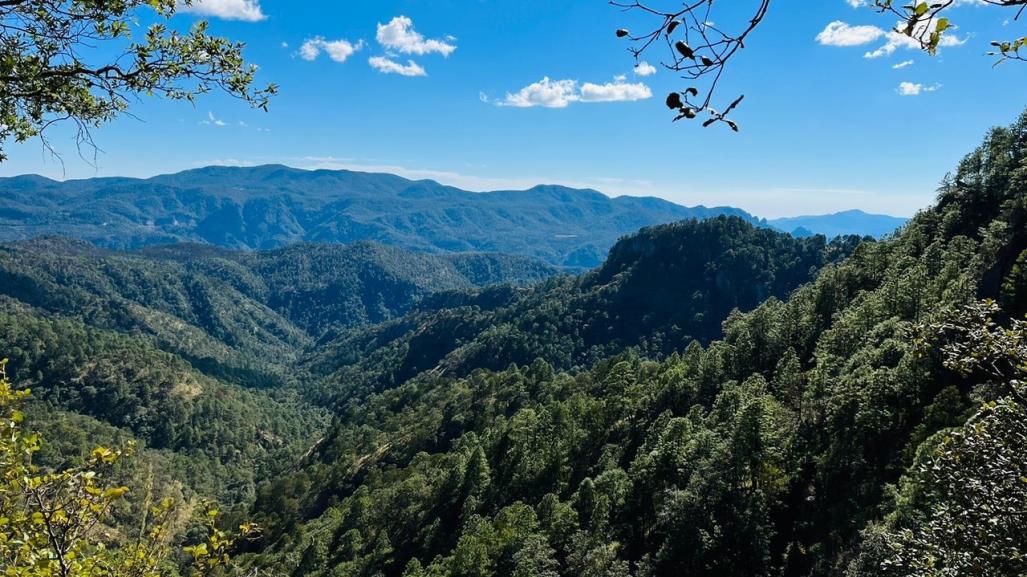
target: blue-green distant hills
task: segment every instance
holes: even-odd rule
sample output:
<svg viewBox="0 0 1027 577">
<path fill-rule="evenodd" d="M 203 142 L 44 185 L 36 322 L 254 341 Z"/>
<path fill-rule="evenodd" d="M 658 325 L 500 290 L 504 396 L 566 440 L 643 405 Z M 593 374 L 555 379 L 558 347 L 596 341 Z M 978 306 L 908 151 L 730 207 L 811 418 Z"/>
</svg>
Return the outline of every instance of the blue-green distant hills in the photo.
<svg viewBox="0 0 1027 577">
<path fill-rule="evenodd" d="M 889 217 L 804 217 L 800 223 L 767 222 L 735 207 L 684 207 L 662 199 L 624 196 L 613 198 L 594 191 L 541 184 L 525 191 L 469 192 L 428 180 L 413 181 L 395 175 L 335 170 L 303 170 L 277 165 L 250 167 L 209 167 L 145 179 L 111 177 L 59 182 L 35 175 L 0 178 L 0 241 L 22 240 L 42 235 L 58 234 L 86 240 L 102 247 L 122 249 L 182 242 L 197 242 L 238 249 L 271 249 L 298 242 L 345 243 L 368 240 L 425 252 L 496 252 L 533 257 L 557 266 L 596 267 L 617 239 L 647 226 L 689 219 L 727 215 L 790 232 L 799 227 L 827 235 L 888 233 L 903 220 Z"/>
<path fill-rule="evenodd" d="M 830 238 L 837 236 L 855 234 L 879 238 L 892 233 L 907 222 L 907 218 L 876 214 L 872 214 L 859 210 L 849 210 L 827 215 L 812 215 L 773 219 L 768 221 L 770 225 L 782 231 L 791 233 L 795 236 L 810 236 L 816 234 L 822 234 Z"/>
</svg>

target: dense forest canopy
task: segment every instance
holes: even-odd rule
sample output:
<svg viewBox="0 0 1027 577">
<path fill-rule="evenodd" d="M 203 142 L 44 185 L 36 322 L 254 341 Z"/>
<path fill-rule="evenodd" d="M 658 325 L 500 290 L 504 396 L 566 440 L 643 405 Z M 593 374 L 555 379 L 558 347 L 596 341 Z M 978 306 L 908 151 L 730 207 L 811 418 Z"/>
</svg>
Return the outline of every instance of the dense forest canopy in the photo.
<svg viewBox="0 0 1027 577">
<path fill-rule="evenodd" d="M 137 439 L 146 448 L 139 462 L 158 472 L 157 484 L 172 492 L 216 497 L 229 505 L 251 501 L 256 482 L 310 447 L 325 424 L 326 412 L 307 401 L 300 391 L 310 380 L 299 361 L 328 328 L 361 325 L 402 315 L 426 296 L 442 290 L 458 290 L 500 282 L 527 283 L 553 275 L 553 269 L 525 258 L 477 254 L 438 256 L 413 253 L 370 243 L 350 245 L 299 245 L 275 251 L 246 253 L 196 245 L 165 246 L 125 253 L 99 249 L 81 241 L 52 237 L 0 245 L 0 348 L 9 359 L 6 372 L 20 387 L 34 390 L 29 410 L 49 442 L 39 457 L 47 464 L 69 463 L 98 443 L 113 445 Z"/>
<path fill-rule="evenodd" d="M 494 287 L 473 293 L 439 293 L 424 300 L 411 314 L 386 323 L 327 334 L 311 359 L 311 370 L 328 374 L 326 393 L 341 392 L 345 398 L 357 389 L 391 387 L 425 371 L 448 376 L 466 375 L 475 369 L 501 370 L 512 363 L 527 364 L 540 357 L 560 369 L 582 369 L 633 346 L 657 359 L 687 346 L 694 339 L 705 343 L 721 336 L 721 323 L 735 309 L 750 310 L 769 298 L 784 298 L 797 287 L 813 278 L 822 267 L 848 256 L 862 239 L 842 236 L 828 243 L 822 236 L 798 239 L 729 216 L 646 228 L 617 242 L 602 266 L 577 278 L 557 278 L 530 290 L 512 291 Z"/>
<path fill-rule="evenodd" d="M 858 240 L 796 239 L 731 217 L 651 228 L 619 242 L 608 265 L 584 277 L 556 277 L 536 287 L 529 284 L 554 276 L 555 269 L 525 258 L 481 254 L 425 255 L 365 242 L 346 246 L 302 244 L 266 252 L 239 252 L 203 245 L 168 245 L 119 253 L 57 236 L 0 245 L 0 344 L 10 360 L 7 370 L 15 382 L 34 391 L 29 413 L 49 441 L 39 459 L 50 466 L 71 463 L 95 444 L 141 443 L 140 468 L 120 471 L 128 480 L 157 470 L 153 483 L 170 493 L 213 497 L 240 508 L 253 500 L 259 480 L 274 477 L 317 442 L 330 414 L 347 399 L 361 399 L 366 392 L 390 387 L 437 365 L 444 355 L 454 374 L 465 374 L 480 366 L 502 367 L 546 355 L 567 368 L 590 365 L 595 360 L 636 345 L 662 356 L 696 335 L 706 340 L 719 336 L 719 322 L 733 307 L 752 308 L 769 295 L 783 296 L 812 277 L 819 268 L 850 253 Z M 663 258 L 680 259 L 683 268 L 670 279 L 663 297 L 633 304 Z M 677 293 L 691 295 L 692 311 L 665 317 Z M 688 274 L 689 266 L 707 267 L 719 260 L 719 270 L 697 278 Z M 615 327 L 633 327 L 621 335 Z"/>
</svg>

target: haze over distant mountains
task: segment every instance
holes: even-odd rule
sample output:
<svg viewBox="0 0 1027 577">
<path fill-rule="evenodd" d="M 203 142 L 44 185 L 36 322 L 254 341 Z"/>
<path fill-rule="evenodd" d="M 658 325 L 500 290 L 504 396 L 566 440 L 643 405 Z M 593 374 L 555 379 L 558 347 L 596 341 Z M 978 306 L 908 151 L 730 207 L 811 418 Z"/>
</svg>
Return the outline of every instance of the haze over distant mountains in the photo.
<svg viewBox="0 0 1027 577">
<path fill-rule="evenodd" d="M 893 233 L 896 229 L 906 223 L 908 219 L 886 215 L 872 214 L 859 210 L 850 210 L 826 215 L 811 215 L 772 219 L 768 221 L 770 225 L 782 231 L 791 233 L 797 236 L 807 236 L 815 234 L 822 234 L 830 238 L 841 235 L 854 234 L 869 235 L 879 238 L 885 235 Z"/>
<path fill-rule="evenodd" d="M 800 234 L 853 234 L 882 236 L 905 220 L 853 211 L 836 215 L 767 221 L 734 207 L 684 207 L 662 199 L 647 197 L 608 197 L 596 191 L 541 184 L 525 191 L 469 192 L 428 180 L 414 181 L 388 174 L 324 170 L 309 171 L 276 165 L 252 167 L 209 167 L 145 179 L 110 177 L 60 182 L 34 175 L 0 178 L 0 241 L 20 240 L 47 234 L 67 235 L 110 248 L 129 248 L 181 242 L 201 242 L 230 248 L 270 249 L 298 242 L 346 243 L 369 240 L 425 252 L 496 252 L 534 257 L 558 266 L 589 267 L 597 266 L 617 239 L 650 225 L 722 215 L 735 215 L 749 222 Z"/>
</svg>

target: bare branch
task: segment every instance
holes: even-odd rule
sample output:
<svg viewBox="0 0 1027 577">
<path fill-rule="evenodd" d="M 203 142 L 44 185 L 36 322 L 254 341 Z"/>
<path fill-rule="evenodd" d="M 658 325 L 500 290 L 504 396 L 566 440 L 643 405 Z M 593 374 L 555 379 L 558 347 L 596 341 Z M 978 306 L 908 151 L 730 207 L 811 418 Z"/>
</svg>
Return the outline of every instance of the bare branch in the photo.
<svg viewBox="0 0 1027 577">
<path fill-rule="evenodd" d="M 714 0 L 694 0 L 675 10 L 661 10 L 638 1 L 628 3 L 617 0 L 611 0 L 610 4 L 628 12 L 641 13 L 653 22 L 651 30 L 636 36 L 622 28 L 617 35 L 628 39 L 633 43 L 629 50 L 636 61 L 659 44 L 663 53 L 660 62 L 663 67 L 689 81 L 689 86 L 682 91 L 670 93 L 666 100 L 667 107 L 676 112 L 674 120 L 693 119 L 708 113 L 708 117 L 702 124 L 707 127 L 722 122 L 737 132 L 739 126 L 727 117 L 742 101 L 742 96 L 737 97 L 722 111 L 717 111 L 712 105 L 718 85 L 728 63 L 746 44 L 747 37 L 761 24 L 770 6 L 770 0 L 754 0 L 752 14 L 738 31 L 729 31 L 726 27 L 716 23 L 714 16 Z"/>
<path fill-rule="evenodd" d="M 625 28 L 617 29 L 617 36 L 630 42 L 629 51 L 638 63 L 643 55 L 655 50 L 661 51 L 660 62 L 665 70 L 676 73 L 689 82 L 683 90 L 670 93 L 664 102 L 674 113 L 674 121 L 704 117 L 701 124 L 705 127 L 722 122 L 737 132 L 739 126 L 727 117 L 742 101 L 742 96 L 736 97 L 722 112 L 712 107 L 720 81 L 730 60 L 746 47 L 748 38 L 763 22 L 770 8 L 770 0 L 748 0 L 749 17 L 733 29 L 714 15 L 714 0 L 687 0 L 683 3 L 661 0 L 674 8 L 657 7 L 660 0 L 610 0 L 610 4 L 627 13 L 639 14 L 643 19 L 645 32 L 636 34 Z M 892 30 L 913 40 L 925 51 L 933 55 L 945 42 L 946 34 L 957 28 L 945 13 L 956 4 L 956 0 L 939 0 L 932 2 L 917 0 L 899 5 L 892 0 L 867 0 L 864 4 L 879 13 L 896 17 L 900 23 Z M 997 57 L 996 65 L 1008 60 L 1027 61 L 1027 36 L 1015 40 L 991 42 L 994 49 L 987 55 Z M 1016 9 L 1014 20 L 1018 20 L 1027 8 L 1027 0 L 980 0 L 982 4 Z M 740 10 L 737 3 L 732 3 L 732 11 Z"/>
</svg>

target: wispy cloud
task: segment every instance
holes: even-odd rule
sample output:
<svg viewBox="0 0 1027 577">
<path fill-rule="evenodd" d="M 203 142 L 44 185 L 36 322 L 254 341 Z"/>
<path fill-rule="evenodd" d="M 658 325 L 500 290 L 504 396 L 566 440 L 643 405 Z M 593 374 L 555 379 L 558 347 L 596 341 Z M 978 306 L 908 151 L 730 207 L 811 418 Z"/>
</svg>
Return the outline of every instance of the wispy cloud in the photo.
<svg viewBox="0 0 1027 577">
<path fill-rule="evenodd" d="M 933 20 L 929 23 L 921 23 L 914 29 L 912 37 L 892 30 L 887 33 L 885 44 L 875 50 L 866 52 L 863 57 L 870 59 L 879 58 L 885 56 L 891 56 L 896 50 L 901 49 L 921 50 L 923 45 L 916 39 L 930 34 L 937 24 L 937 20 Z M 965 44 L 966 39 L 953 34 L 947 33 L 940 36 L 939 47 L 953 47 Z M 899 22 L 896 26 L 903 26 L 906 24 Z"/>
<path fill-rule="evenodd" d="M 576 79 L 552 80 L 546 77 L 525 87 L 514 93 L 508 93 L 504 99 L 496 103 L 501 106 L 524 108 L 536 107 L 555 108 L 564 108 L 575 102 L 604 102 L 635 101 L 649 98 L 653 95 L 651 89 L 643 83 L 629 83 L 624 76 L 616 76 L 614 81 L 601 84 L 587 82 L 581 85 Z"/>
<path fill-rule="evenodd" d="M 926 92 L 933 92 L 939 90 L 942 86 L 939 84 L 925 85 L 921 83 L 915 83 L 907 81 L 902 81 L 896 90 L 897 93 L 903 96 L 916 96 Z"/>
<path fill-rule="evenodd" d="M 212 111 L 208 111 L 207 119 L 201 121 L 200 124 L 221 127 L 227 126 L 223 120 L 216 118 Z"/>
<path fill-rule="evenodd" d="M 427 75 L 425 69 L 412 60 L 408 60 L 406 65 L 401 64 L 383 56 L 376 56 L 369 58 L 368 62 L 371 67 L 384 74 L 395 74 L 412 77 L 423 76 Z"/>
<path fill-rule="evenodd" d="M 599 190 L 607 194 L 657 194 L 654 183 L 648 180 L 590 176 L 581 178 L 542 176 L 485 176 L 450 170 L 428 169 L 381 163 L 367 160 L 329 156 L 308 156 L 297 158 L 283 158 L 268 159 L 261 162 L 275 162 L 306 169 L 351 170 L 365 172 L 376 172 L 394 174 L 411 179 L 429 179 L 470 191 L 481 192 L 500 190 L 523 190 L 542 184 L 554 184 L 577 188 L 590 188 Z"/>
<path fill-rule="evenodd" d="M 260 132 L 270 132 L 270 129 L 251 125 L 244 120 L 230 121 L 226 121 L 216 116 L 212 111 L 208 111 L 206 118 L 198 122 L 199 125 L 217 127 L 234 127 L 242 129 L 251 129 Z"/>
<path fill-rule="evenodd" d="M 188 5 L 182 2 L 178 2 L 177 9 L 182 12 L 190 13 L 229 20 L 236 20 L 253 22 L 262 20 L 266 18 L 262 11 L 258 0 L 194 0 Z"/>
<path fill-rule="evenodd" d="M 892 66 L 892 68 L 897 70 L 899 69 L 903 69 L 914 64 L 914 60 L 906 60 L 901 62 L 900 62 Z"/>
<path fill-rule="evenodd" d="M 303 60 L 312 61 L 318 58 L 323 51 L 331 60 L 341 63 L 345 62 L 350 56 L 364 47 L 363 41 L 359 41 L 354 43 L 344 39 L 334 40 L 327 40 L 323 37 L 317 36 L 304 41 L 299 50 L 299 55 Z"/>
</svg>

